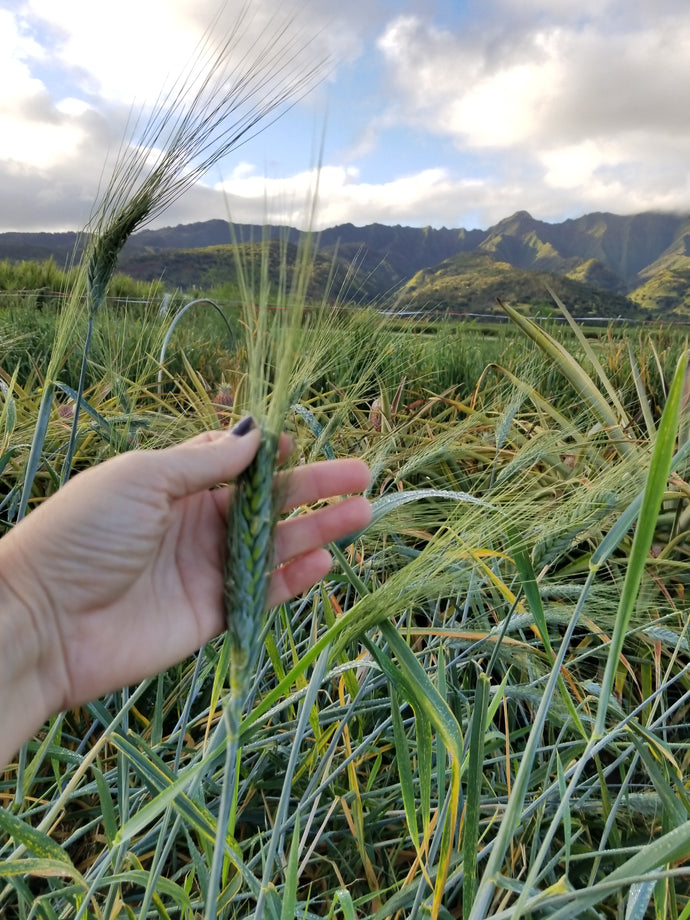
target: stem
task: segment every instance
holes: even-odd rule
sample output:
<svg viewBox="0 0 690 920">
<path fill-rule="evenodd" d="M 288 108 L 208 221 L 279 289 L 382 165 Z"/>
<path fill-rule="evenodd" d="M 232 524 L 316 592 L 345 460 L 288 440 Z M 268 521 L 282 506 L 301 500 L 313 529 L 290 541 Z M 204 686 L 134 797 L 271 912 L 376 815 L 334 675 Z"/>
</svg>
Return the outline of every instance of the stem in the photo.
<svg viewBox="0 0 690 920">
<path fill-rule="evenodd" d="M 91 310 L 89 317 L 85 346 L 83 351 L 74 413 L 67 450 L 61 473 L 61 486 L 67 482 L 71 473 L 76 444 L 80 411 L 85 384 L 86 372 L 92 337 L 95 311 Z"/>
</svg>

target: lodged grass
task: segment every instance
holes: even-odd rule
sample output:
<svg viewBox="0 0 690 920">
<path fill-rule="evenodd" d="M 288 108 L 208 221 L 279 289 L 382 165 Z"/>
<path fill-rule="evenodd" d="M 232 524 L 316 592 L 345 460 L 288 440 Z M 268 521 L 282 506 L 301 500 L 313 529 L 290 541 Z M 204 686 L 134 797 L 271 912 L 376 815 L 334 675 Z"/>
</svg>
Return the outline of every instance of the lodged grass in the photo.
<svg viewBox="0 0 690 920">
<path fill-rule="evenodd" d="M 24 772 L 11 764 L 0 777 L 0 912 L 10 916 L 202 916 L 212 902 L 212 866 L 220 827 L 224 852 L 216 903 L 219 916 L 412 917 L 605 916 L 635 910 L 678 919 L 690 901 L 687 850 L 690 700 L 687 601 L 687 446 L 681 418 L 669 440 L 674 454 L 659 513 L 638 516 L 656 444 L 632 394 L 622 404 L 634 422 L 634 456 L 621 455 L 582 400 L 574 411 L 568 384 L 546 393 L 536 366 L 513 366 L 513 379 L 494 367 L 466 389 L 432 392 L 423 365 L 390 368 L 358 390 L 346 362 L 335 366 L 320 358 L 323 375 L 301 389 L 302 413 L 288 409 L 286 422 L 297 442 L 297 461 L 324 453 L 363 455 L 374 468 L 375 524 L 346 548 L 332 577 L 296 602 L 283 605 L 264 625 L 238 730 L 242 756 L 226 771 L 225 642 L 210 643 L 200 655 L 139 686 L 53 719 L 27 748 Z M 154 374 L 129 381 L 114 343 L 99 381 L 97 366 L 85 400 L 104 422 L 87 413 L 76 461 L 82 467 L 123 446 L 109 440 L 122 424 L 142 444 L 165 444 L 219 422 L 213 408 L 214 387 L 182 362 L 159 399 Z M 0 415 L 6 453 L 5 483 L 18 482 L 39 403 L 37 381 L 8 378 Z M 246 347 L 239 349 L 236 372 L 225 362 L 220 372 L 234 383 L 234 418 L 247 411 Z M 46 453 L 63 449 L 69 428 L 54 407 L 46 432 Z M 367 319 L 334 315 L 328 342 L 348 341 Z M 372 332 L 376 353 L 417 347 L 385 329 Z M 653 535 L 651 551 L 632 564 L 636 517 Z M 618 614 L 631 566 L 643 575 L 636 602 Z M 380 392 L 381 427 L 370 424 L 370 404 Z M 677 400 L 679 381 L 669 365 L 663 383 Z M 232 824 L 222 822 L 222 795 L 227 780 Z M 37 478 L 36 491 L 58 487 L 46 471 Z M 312 355 L 308 328 L 296 355 Z M 651 399 L 655 433 L 662 430 L 662 415 Z"/>
</svg>

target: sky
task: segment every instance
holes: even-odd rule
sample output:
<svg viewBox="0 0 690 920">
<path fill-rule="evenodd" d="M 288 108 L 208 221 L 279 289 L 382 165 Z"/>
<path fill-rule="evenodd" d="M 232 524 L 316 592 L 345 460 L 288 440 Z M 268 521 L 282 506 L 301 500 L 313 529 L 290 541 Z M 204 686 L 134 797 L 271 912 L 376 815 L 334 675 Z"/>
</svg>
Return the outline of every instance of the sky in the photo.
<svg viewBox="0 0 690 920">
<path fill-rule="evenodd" d="M 166 128 L 179 124 L 184 105 L 200 87 L 204 113 L 221 101 L 230 114 L 207 142 L 227 146 L 229 125 L 249 128 L 232 148 L 150 224 L 161 227 L 216 218 L 321 229 L 343 223 L 487 228 L 520 209 L 551 223 L 597 211 L 627 214 L 649 211 L 690 212 L 690 0 L 397 0 L 227 0 L 0 0 L 0 231 L 80 230 L 87 222 L 121 155 L 137 151 L 142 170 L 156 155 L 146 152 L 146 126 L 177 102 Z M 266 117 L 250 128 L 262 108 Z M 199 157 L 182 169 L 198 167 Z"/>
</svg>

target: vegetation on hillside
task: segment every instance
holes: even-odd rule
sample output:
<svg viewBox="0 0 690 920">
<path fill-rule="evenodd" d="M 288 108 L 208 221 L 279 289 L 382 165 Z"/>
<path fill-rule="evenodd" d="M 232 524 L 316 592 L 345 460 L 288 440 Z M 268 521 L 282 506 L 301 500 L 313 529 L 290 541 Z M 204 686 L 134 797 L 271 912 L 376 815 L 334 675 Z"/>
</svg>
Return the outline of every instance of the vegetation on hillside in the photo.
<svg viewBox="0 0 690 920">
<path fill-rule="evenodd" d="M 74 285 L 79 270 L 75 267 L 65 270 L 60 268 L 53 259 L 35 262 L 25 260 L 17 262 L 7 259 L 0 261 L 0 310 L 5 310 L 14 303 L 24 308 L 33 301 L 36 308 L 41 309 L 46 306 L 59 307 Z M 123 273 L 115 273 L 111 281 L 108 292 L 111 301 L 124 300 L 140 301 L 146 303 L 163 296 L 163 285 L 157 282 L 145 281 L 138 281 Z"/>
<path fill-rule="evenodd" d="M 661 269 L 650 276 L 648 280 L 639 286 L 631 296 L 642 309 L 668 315 L 685 317 L 690 315 L 690 258 L 686 257 L 682 260 L 677 259 L 671 267 Z"/>
<path fill-rule="evenodd" d="M 464 254 L 448 260 L 433 268 L 420 271 L 405 285 L 400 294 L 400 304 L 418 309 L 454 313 L 499 314 L 498 300 L 502 298 L 514 305 L 535 314 L 550 315 L 556 311 L 549 289 L 567 302 L 574 313 L 581 317 L 633 318 L 637 312 L 634 304 L 624 296 L 597 289 L 573 279 L 541 271 L 533 272 L 517 269 L 506 262 L 498 261 L 485 254 Z"/>
<path fill-rule="evenodd" d="M 357 291 L 371 302 L 406 284 L 420 271 L 448 271 L 449 263 L 458 266 L 457 285 L 447 285 L 446 302 L 464 285 L 465 266 L 456 257 L 463 254 L 489 256 L 496 263 L 505 263 L 522 272 L 536 272 L 535 285 L 543 273 L 568 278 L 586 285 L 591 291 L 571 289 L 578 302 L 586 297 L 602 306 L 601 315 L 627 315 L 632 308 L 642 315 L 681 319 L 687 316 L 689 218 L 670 214 L 643 214 L 626 216 L 598 213 L 556 224 L 536 220 L 523 210 L 485 230 L 390 227 L 378 224 L 361 227 L 346 224 L 324 230 L 318 236 L 317 244 L 322 255 L 357 266 Z M 182 266 L 175 250 L 195 250 L 228 245 L 233 237 L 242 243 L 269 239 L 298 244 L 300 233 L 293 228 L 237 226 L 232 236 L 225 220 L 212 220 L 200 223 L 135 233 L 122 252 L 121 269 L 146 280 L 177 279 L 189 284 L 191 289 L 204 289 L 204 271 L 219 272 L 225 279 L 223 263 L 195 271 L 191 268 L 197 257 L 188 256 L 189 267 Z M 59 265 L 68 264 L 77 241 L 75 234 L 11 234 L 0 234 L 0 258 L 37 259 L 53 255 Z M 481 272 L 475 263 L 472 271 L 484 287 L 491 288 L 491 277 L 498 269 L 485 259 Z M 621 308 L 607 313 L 601 291 L 628 297 L 631 302 L 616 301 Z M 493 308 L 493 303 L 484 302 L 480 312 Z M 211 262 L 209 254 L 198 258 Z"/>
<path fill-rule="evenodd" d="M 241 282 L 238 276 L 238 264 L 242 264 L 246 273 L 251 277 L 258 278 L 261 271 L 267 271 L 267 281 L 277 288 L 286 267 L 293 271 L 299 256 L 299 248 L 297 244 L 281 240 L 271 240 L 264 242 L 245 242 L 187 250 L 176 250 L 162 254 L 134 256 L 127 261 L 127 270 L 134 278 L 149 279 L 155 270 L 159 270 L 162 284 L 169 290 L 181 290 L 197 296 L 211 296 L 237 302 L 241 299 Z M 324 297 L 345 298 L 352 302 L 373 302 L 380 293 L 378 286 L 361 271 L 353 270 L 353 264 L 343 257 L 317 252 L 310 267 L 306 297 L 313 302 L 321 302 Z"/>
</svg>

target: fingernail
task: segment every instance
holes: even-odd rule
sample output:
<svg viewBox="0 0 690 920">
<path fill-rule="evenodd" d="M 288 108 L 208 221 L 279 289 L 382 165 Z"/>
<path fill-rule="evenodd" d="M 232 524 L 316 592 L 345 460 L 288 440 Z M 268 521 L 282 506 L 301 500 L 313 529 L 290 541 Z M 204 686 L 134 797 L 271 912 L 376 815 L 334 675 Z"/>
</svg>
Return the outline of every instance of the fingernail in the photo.
<svg viewBox="0 0 690 920">
<path fill-rule="evenodd" d="M 235 436 L 240 437 L 246 435 L 253 428 L 255 423 L 253 417 L 250 415 L 244 418 L 232 428 L 230 433 Z"/>
</svg>

